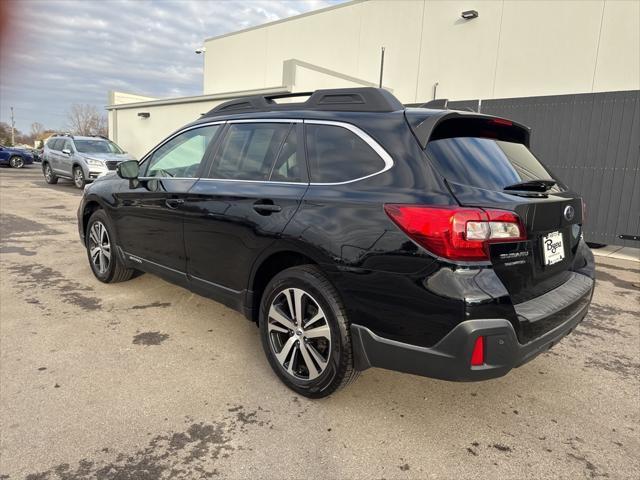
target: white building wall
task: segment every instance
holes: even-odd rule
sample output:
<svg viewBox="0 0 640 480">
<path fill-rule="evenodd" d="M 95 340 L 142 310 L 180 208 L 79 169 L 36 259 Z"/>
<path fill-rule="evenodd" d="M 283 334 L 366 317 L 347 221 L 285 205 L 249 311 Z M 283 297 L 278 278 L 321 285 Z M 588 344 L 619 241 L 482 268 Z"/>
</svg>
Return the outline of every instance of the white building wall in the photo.
<svg viewBox="0 0 640 480">
<path fill-rule="evenodd" d="M 175 104 L 111 110 L 109 112 L 110 122 L 116 121 L 115 128 L 110 130 L 110 138 L 119 145 L 134 156 L 139 159 L 172 132 L 198 118 L 200 113 L 206 112 L 221 102 L 217 101 L 206 102 Z M 139 112 L 145 112 L 150 114 L 149 118 L 138 117 Z"/>
<path fill-rule="evenodd" d="M 506 2 L 504 6 L 493 97 L 509 97 L 591 92 L 596 64 L 600 27 L 604 2 L 589 1 L 577 2 L 533 1 Z M 626 83 L 627 77 L 620 72 L 620 87 Z"/>
<path fill-rule="evenodd" d="M 255 93 L 311 91 L 315 89 L 378 85 L 381 45 L 386 47 L 383 85 L 406 104 L 432 100 L 434 84 L 438 82 L 437 97 L 455 100 L 482 99 L 640 89 L 640 0 L 448 0 L 356 0 L 349 3 L 205 41 L 204 96 L 163 101 L 120 92 L 110 94 L 109 129 L 111 138 L 139 158 L 167 135 L 222 102 L 234 97 Z M 459 17 L 463 10 L 478 9 L 479 18 L 467 21 Z M 139 112 L 150 112 L 150 118 L 139 118 Z"/>
<path fill-rule="evenodd" d="M 452 99 L 493 98 L 640 89 L 640 0 L 596 0 L 579 2 L 571 0 L 449 0 L 376 0 L 354 2 L 206 41 L 205 94 L 232 90 L 261 88 L 280 83 L 283 60 L 297 59 L 376 83 L 379 75 L 380 47 L 386 46 L 384 82 L 405 104 L 432 99 L 434 83 L 438 82 L 438 96 Z M 479 18 L 467 21 L 460 18 L 460 12 L 470 9 L 479 10 Z M 322 86 L 338 86 L 324 80 Z"/>
<path fill-rule="evenodd" d="M 601 38 L 597 55 L 597 62 L 594 77 L 594 91 L 608 91 L 640 88 L 640 1 L 636 0 L 626 1 L 612 1 L 608 0 L 605 4 L 603 15 L 601 31 Z M 626 74 L 628 78 L 621 82 L 621 74 Z M 619 88 L 620 83 L 628 88 Z"/>
</svg>

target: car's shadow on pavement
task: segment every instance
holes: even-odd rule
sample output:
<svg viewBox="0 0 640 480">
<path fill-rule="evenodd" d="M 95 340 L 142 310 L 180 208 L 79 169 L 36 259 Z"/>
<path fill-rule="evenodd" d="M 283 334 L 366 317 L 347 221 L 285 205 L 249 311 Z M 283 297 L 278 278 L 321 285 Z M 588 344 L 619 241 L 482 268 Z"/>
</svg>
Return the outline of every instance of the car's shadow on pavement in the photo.
<svg viewBox="0 0 640 480">
<path fill-rule="evenodd" d="M 71 180 L 59 179 L 58 184 L 47 184 L 43 179 L 41 180 L 33 181 L 32 184 L 33 185 L 40 188 L 44 188 L 62 191 L 66 193 L 71 193 L 79 196 L 82 194 L 82 190 L 78 189 Z"/>
</svg>

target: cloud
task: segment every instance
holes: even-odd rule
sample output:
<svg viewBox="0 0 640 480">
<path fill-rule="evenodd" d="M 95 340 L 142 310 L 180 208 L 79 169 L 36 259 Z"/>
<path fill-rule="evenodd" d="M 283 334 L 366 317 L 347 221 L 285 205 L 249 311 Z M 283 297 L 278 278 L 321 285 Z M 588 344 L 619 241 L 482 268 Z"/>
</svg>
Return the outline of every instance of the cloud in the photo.
<svg viewBox="0 0 640 480">
<path fill-rule="evenodd" d="M 28 132 L 31 123 L 37 121 L 51 128 L 64 128 L 68 109 L 72 103 L 87 103 L 102 108 L 107 102 L 107 92 L 112 89 L 158 97 L 198 95 L 202 93 L 202 57 L 193 53 L 207 38 L 325 7 L 344 0 L 221 0 L 208 2 L 196 0 L 149 1 L 145 0 L 73 1 L 32 0 L 27 2 L 12 1 L 9 8 L 9 28 L 4 36 L 0 59 L 0 121 L 9 122 L 9 106 L 15 108 L 16 128 Z"/>
</svg>

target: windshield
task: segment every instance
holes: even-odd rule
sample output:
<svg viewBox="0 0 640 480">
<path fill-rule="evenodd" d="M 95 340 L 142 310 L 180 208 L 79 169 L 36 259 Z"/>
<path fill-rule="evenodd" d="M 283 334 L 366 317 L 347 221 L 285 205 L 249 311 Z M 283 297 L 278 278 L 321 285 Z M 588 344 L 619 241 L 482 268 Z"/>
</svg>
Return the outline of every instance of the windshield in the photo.
<svg viewBox="0 0 640 480">
<path fill-rule="evenodd" d="M 107 153 L 120 154 L 124 153 L 116 144 L 108 140 L 98 139 L 84 140 L 76 139 L 74 141 L 77 151 L 81 153 Z"/>
<path fill-rule="evenodd" d="M 554 180 L 545 168 L 524 144 L 486 138 L 468 137 L 454 137 L 429 142 L 424 150 L 436 165 L 439 172 L 449 181 L 495 191 L 500 191 L 508 186 L 520 183 L 541 180 Z M 559 191 L 558 187 L 552 187 L 552 191 Z"/>
</svg>

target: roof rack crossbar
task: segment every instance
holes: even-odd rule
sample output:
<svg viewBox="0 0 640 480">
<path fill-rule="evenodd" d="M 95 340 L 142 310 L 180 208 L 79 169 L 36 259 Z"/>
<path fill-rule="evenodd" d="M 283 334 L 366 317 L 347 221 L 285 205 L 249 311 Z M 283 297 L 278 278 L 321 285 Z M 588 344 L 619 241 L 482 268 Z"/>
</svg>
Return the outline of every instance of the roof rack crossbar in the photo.
<svg viewBox="0 0 640 480">
<path fill-rule="evenodd" d="M 328 89 L 311 92 L 301 92 L 267 95 L 258 95 L 243 97 L 222 103 L 203 115 L 209 117 L 238 113 L 296 110 L 352 111 L 357 112 L 390 112 L 400 110 L 404 108 L 397 98 L 384 89 L 369 87 L 361 87 L 357 88 Z M 305 102 L 279 103 L 273 100 L 285 98 L 303 97 L 304 95 L 309 97 Z"/>
</svg>

